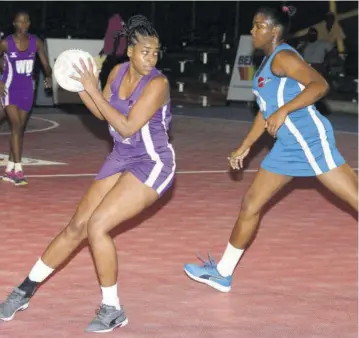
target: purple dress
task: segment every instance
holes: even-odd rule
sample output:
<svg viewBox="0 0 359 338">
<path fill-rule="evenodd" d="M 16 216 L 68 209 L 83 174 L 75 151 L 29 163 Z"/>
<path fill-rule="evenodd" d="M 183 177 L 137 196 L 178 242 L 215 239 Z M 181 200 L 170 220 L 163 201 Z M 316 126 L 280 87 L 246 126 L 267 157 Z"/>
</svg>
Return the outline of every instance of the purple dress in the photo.
<svg viewBox="0 0 359 338">
<path fill-rule="evenodd" d="M 138 131 L 130 137 L 125 139 L 109 124 L 109 131 L 114 140 L 114 145 L 113 150 L 106 160 L 96 178 L 98 180 L 115 174 L 121 172 L 130 172 L 142 182 L 146 185 L 152 188 L 161 196 L 172 185 L 174 180 L 176 167 L 174 150 L 169 142 L 168 133 L 168 129 L 171 119 L 170 102 L 157 110 L 150 120 Z M 158 76 L 163 76 L 161 72 L 154 68 L 149 75 L 143 76 L 137 86 L 129 97 L 125 100 L 120 99 L 118 93 L 123 78 L 129 67 L 129 63 L 124 63 L 120 67 L 117 75 L 111 85 L 111 95 L 110 104 L 125 116 L 127 116 L 132 106 L 140 97 L 145 86 L 154 78 Z"/>
<path fill-rule="evenodd" d="M 29 44 L 26 51 L 19 51 L 16 46 L 13 35 L 9 35 L 6 39 L 7 40 L 8 50 L 4 54 L 4 71 L 2 81 L 4 83 L 8 94 L 1 99 L 3 107 L 14 105 L 20 109 L 29 112 L 32 107 L 34 95 L 34 88 L 32 76 L 37 49 L 36 42 L 36 36 L 28 35 L 29 39 Z"/>
</svg>

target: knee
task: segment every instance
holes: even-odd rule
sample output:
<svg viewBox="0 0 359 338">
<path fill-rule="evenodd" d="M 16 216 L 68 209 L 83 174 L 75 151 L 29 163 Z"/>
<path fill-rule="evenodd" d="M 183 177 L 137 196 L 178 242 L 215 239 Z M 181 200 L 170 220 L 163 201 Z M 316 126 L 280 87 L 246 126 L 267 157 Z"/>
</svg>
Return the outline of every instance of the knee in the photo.
<svg viewBox="0 0 359 338">
<path fill-rule="evenodd" d="M 358 197 L 358 178 L 356 175 L 354 183 L 353 196 L 352 200 L 353 200 L 353 207 L 357 212 L 358 210 L 359 203 L 358 199 L 359 195 Z"/>
<path fill-rule="evenodd" d="M 355 210 L 358 212 L 359 203 L 358 198 L 358 193 L 357 193 L 353 196 L 352 200 L 351 205 L 354 209 Z"/>
<path fill-rule="evenodd" d="M 101 238 L 104 234 L 105 236 L 106 232 L 103 227 L 104 222 L 103 217 L 100 216 L 102 215 L 98 215 L 95 213 L 90 219 L 87 226 L 87 235 L 90 243 L 93 243 L 96 239 Z"/>
<path fill-rule="evenodd" d="M 21 134 L 21 133 L 23 129 L 23 127 L 21 121 L 12 121 L 11 126 L 11 130 L 12 134 Z"/>
<path fill-rule="evenodd" d="M 75 216 L 64 230 L 64 235 L 70 240 L 80 241 L 86 238 L 87 236 L 87 221 L 83 220 L 80 219 Z"/>
<path fill-rule="evenodd" d="M 261 208 L 255 200 L 251 195 L 246 195 L 243 199 L 241 207 L 241 213 L 240 211 L 241 217 L 250 218 L 259 215 Z"/>
</svg>

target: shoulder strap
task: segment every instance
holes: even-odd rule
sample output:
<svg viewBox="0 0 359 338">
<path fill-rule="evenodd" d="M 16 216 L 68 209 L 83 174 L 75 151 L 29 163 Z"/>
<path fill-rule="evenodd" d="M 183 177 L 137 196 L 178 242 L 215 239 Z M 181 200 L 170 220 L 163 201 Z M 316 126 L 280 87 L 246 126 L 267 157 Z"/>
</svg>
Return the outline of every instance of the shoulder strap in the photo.
<svg viewBox="0 0 359 338">
<path fill-rule="evenodd" d="M 144 88 L 152 79 L 157 77 L 159 76 L 163 76 L 163 74 L 155 68 L 151 71 L 151 73 L 142 78 L 140 82 L 132 95 L 133 96 L 142 93 L 142 92 Z"/>
<path fill-rule="evenodd" d="M 120 65 L 118 72 L 114 80 L 111 84 L 111 91 L 114 95 L 115 92 L 117 94 L 121 83 L 124 75 L 127 70 L 129 66 L 129 63 L 127 62 Z"/>
</svg>

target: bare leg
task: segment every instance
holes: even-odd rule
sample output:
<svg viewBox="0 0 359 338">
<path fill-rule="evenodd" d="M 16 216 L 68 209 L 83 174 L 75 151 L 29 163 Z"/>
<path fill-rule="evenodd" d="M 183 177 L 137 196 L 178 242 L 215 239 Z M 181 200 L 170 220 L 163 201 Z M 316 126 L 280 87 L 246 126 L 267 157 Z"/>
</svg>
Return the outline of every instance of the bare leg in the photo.
<svg viewBox="0 0 359 338">
<path fill-rule="evenodd" d="M 226 251 L 217 267 L 218 271 L 224 276 L 228 276 L 232 274 L 243 252 L 250 244 L 257 229 L 261 209 L 276 192 L 289 182 L 291 178 L 273 174 L 263 171 L 259 171 L 251 187 L 244 198 L 239 216 L 231 235 Z M 358 177 L 348 165 L 343 165 L 317 177 L 319 181 L 335 194 L 355 209 L 358 210 Z"/>
<path fill-rule="evenodd" d="M 23 126 L 22 125 L 22 117 L 20 112 L 18 108 L 14 105 L 8 105 L 5 109 L 9 121 L 11 133 L 10 144 L 9 161 L 17 163 L 21 163 L 21 138 Z"/>
<path fill-rule="evenodd" d="M 244 251 L 250 244 L 256 232 L 259 225 L 259 220 L 262 209 L 267 202 L 282 188 L 292 180 L 292 177 L 271 173 L 261 168 L 256 175 L 252 184 L 243 199 L 241 209 L 237 220 L 231 234 L 229 242 L 222 258 L 217 265 L 211 260 L 205 264 L 200 266 L 193 264 L 186 264 L 184 270 L 189 277 L 199 282 L 207 284 L 222 292 L 228 292 L 231 288 L 232 274 Z"/>
<path fill-rule="evenodd" d="M 6 117 L 6 115 L 3 107 L 0 105 L 0 127 L 4 121 Z"/>
<path fill-rule="evenodd" d="M 241 209 L 237 220 L 231 234 L 229 242 L 236 248 L 246 249 L 256 232 L 258 225 L 261 210 L 269 200 L 287 184 L 292 180 L 292 177 L 272 173 L 260 168 L 251 186 L 243 199 Z"/>
<path fill-rule="evenodd" d="M 137 215 L 153 203 L 158 199 L 158 195 L 153 189 L 146 186 L 130 173 L 124 173 L 116 184 L 106 196 L 91 217 L 88 227 L 88 237 L 91 249 L 93 253 L 95 265 L 98 276 L 101 286 L 106 287 L 116 284 L 117 278 L 117 255 L 115 246 L 113 240 L 109 234 L 110 230 L 116 227 L 121 223 Z"/>
<path fill-rule="evenodd" d="M 120 173 L 101 180 L 95 181 L 93 183 L 82 199 L 74 215 L 67 226 L 54 238 L 42 255 L 42 259 L 44 263 L 54 269 L 61 265 L 80 244 L 83 240 L 87 238 L 87 225 L 91 215 L 106 195 L 113 187 L 119 179 Z"/>
<path fill-rule="evenodd" d="M 21 164 L 23 149 L 23 145 L 25 132 L 29 116 L 29 113 L 23 110 L 19 109 L 20 125 L 21 130 L 20 135 L 20 146 L 19 150 L 20 156 L 20 162 Z"/>
<path fill-rule="evenodd" d="M 348 164 L 345 164 L 332 170 L 317 177 L 318 180 L 327 188 L 337 196 L 347 203 L 357 211 L 358 211 L 358 176 Z"/>
<path fill-rule="evenodd" d="M 88 222 L 93 212 L 118 180 L 121 174 L 117 174 L 110 177 L 94 182 L 81 201 L 74 216 L 64 230 L 60 232 L 47 248 L 40 259 L 36 263 L 33 267 L 28 277 L 16 288 L 13 291 L 6 301 L 0 304 L 0 319 L 7 321 L 12 319 L 17 311 L 26 309 L 32 296 L 40 283 L 42 283 L 53 271 L 56 268 L 68 258 L 71 254 L 87 236 L 87 230 Z"/>
<path fill-rule="evenodd" d="M 110 230 L 116 227 L 121 223 L 135 216 L 158 199 L 157 193 L 152 189 L 148 187 L 141 182 L 131 173 L 127 172 L 122 175 L 116 184 L 106 196 L 94 212 L 91 217 L 88 224 L 88 237 L 91 249 L 93 254 L 96 271 L 100 282 L 103 299 L 100 310 L 95 318 L 89 325 L 87 329 L 88 332 L 108 332 L 112 330 L 116 327 L 126 325 L 128 321 L 124 311 L 121 307 L 119 298 L 117 292 L 117 283 L 118 265 L 116 248 L 113 240 L 109 234 Z"/>
</svg>

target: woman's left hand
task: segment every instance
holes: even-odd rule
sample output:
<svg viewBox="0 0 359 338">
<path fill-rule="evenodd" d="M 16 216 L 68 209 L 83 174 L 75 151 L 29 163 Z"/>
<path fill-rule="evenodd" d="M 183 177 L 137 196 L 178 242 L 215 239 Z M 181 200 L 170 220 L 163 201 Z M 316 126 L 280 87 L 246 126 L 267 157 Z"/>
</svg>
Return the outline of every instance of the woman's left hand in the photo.
<svg viewBox="0 0 359 338">
<path fill-rule="evenodd" d="M 80 58 L 81 70 L 77 65 L 73 64 L 73 66 L 76 71 L 78 75 L 79 76 L 71 76 L 71 78 L 80 82 L 83 86 L 86 92 L 90 92 L 94 90 L 98 90 L 98 71 L 95 75 L 93 67 L 92 61 L 89 57 L 88 62 L 89 66 L 87 67 L 84 60 Z"/>
<path fill-rule="evenodd" d="M 277 132 L 278 130 L 282 125 L 285 121 L 286 118 L 288 114 L 286 111 L 280 108 L 280 109 L 269 117 L 266 121 L 266 128 L 268 132 L 272 137 L 276 137 Z"/>
<path fill-rule="evenodd" d="M 44 85 L 46 89 L 48 89 L 52 88 L 52 78 L 50 77 L 46 77 L 44 80 Z"/>
</svg>

